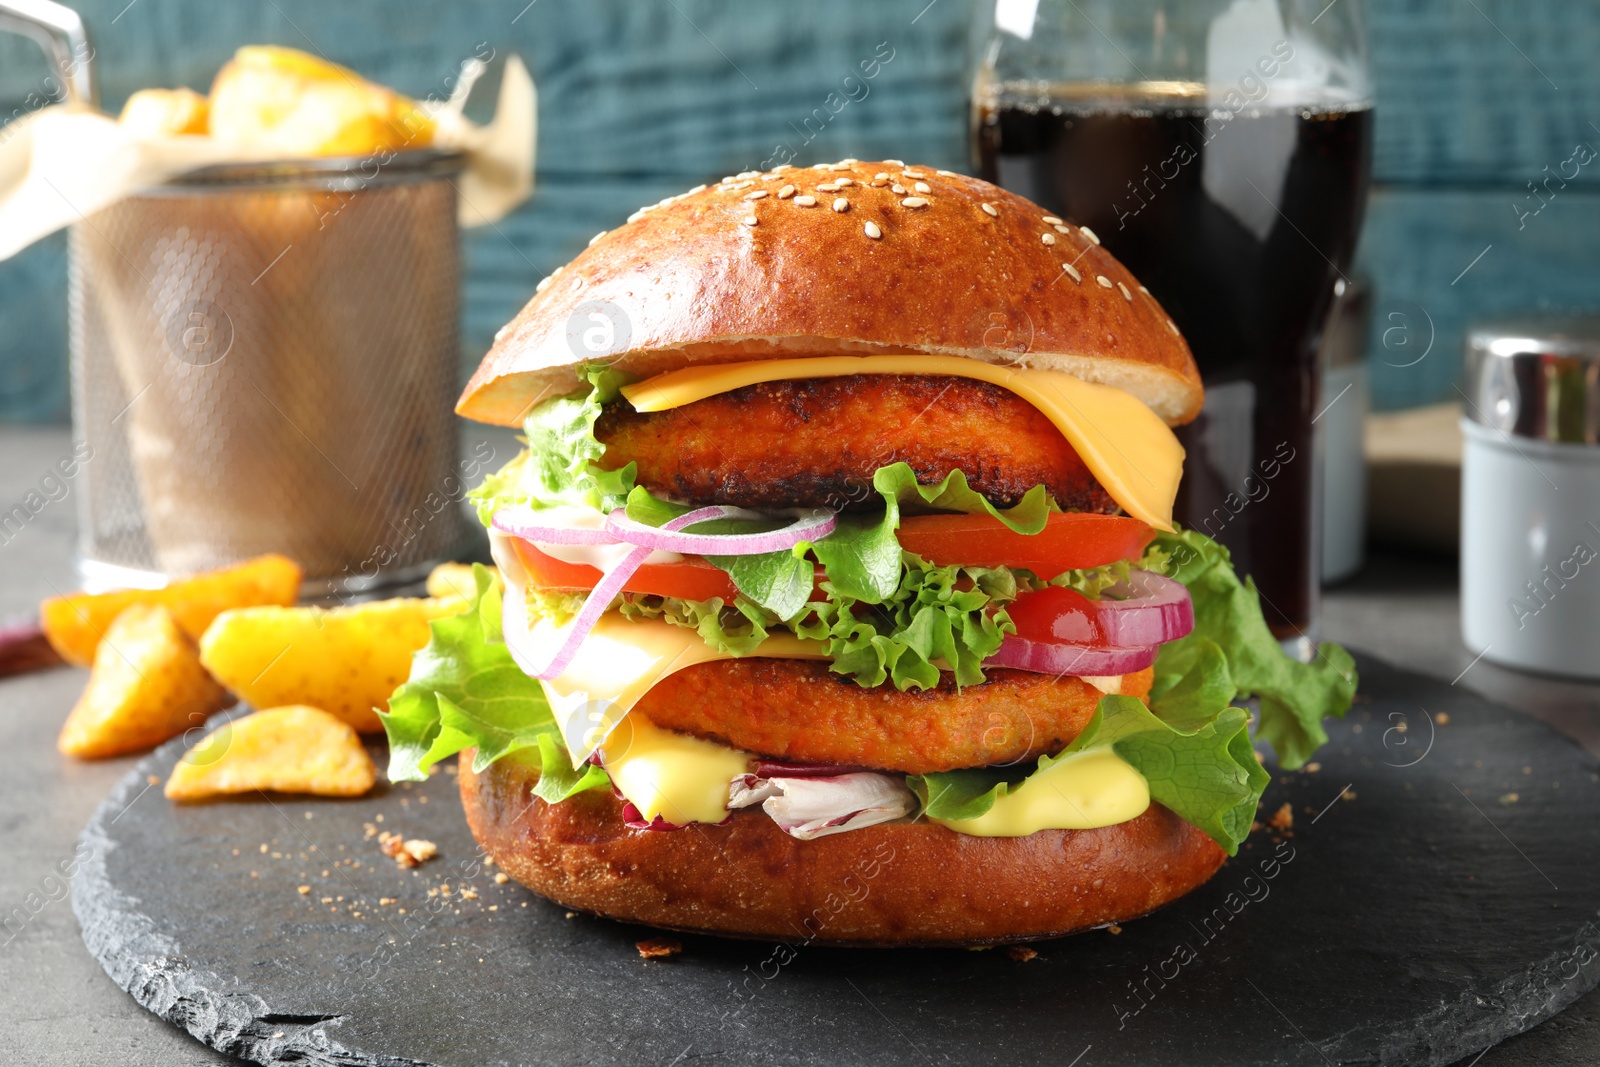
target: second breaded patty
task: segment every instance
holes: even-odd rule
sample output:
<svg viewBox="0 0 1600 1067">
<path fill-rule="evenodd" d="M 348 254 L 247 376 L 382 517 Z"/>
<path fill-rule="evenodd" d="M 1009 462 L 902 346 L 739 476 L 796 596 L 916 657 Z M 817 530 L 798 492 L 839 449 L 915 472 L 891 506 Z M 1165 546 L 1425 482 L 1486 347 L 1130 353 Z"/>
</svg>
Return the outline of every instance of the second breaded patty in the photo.
<svg viewBox="0 0 1600 1067">
<path fill-rule="evenodd" d="M 639 483 L 652 490 L 689 503 L 771 508 L 808 506 L 844 509 L 875 506 L 880 500 L 870 484 L 875 470 L 901 460 L 909 465 L 923 484 L 935 484 L 953 470 L 962 469 L 970 485 L 1000 507 L 1015 505 L 1034 485 L 1045 485 L 1062 509 L 1113 514 L 1117 507 L 1061 433 L 1039 410 L 1006 389 L 969 378 L 931 375 L 856 375 L 752 385 L 665 411 L 642 414 L 620 401 L 609 406 L 596 424 L 596 436 L 607 448 L 601 465 L 613 470 L 635 461 Z"/>
<path fill-rule="evenodd" d="M 699 664 L 672 674 L 650 690 L 634 709 L 658 725 L 709 738 L 764 756 L 801 762 L 869 767 L 916 774 L 970 767 L 1014 764 L 1062 749 L 1088 724 L 1102 693 L 1082 679 L 990 668 L 987 682 L 958 689 L 948 675 L 937 688 L 903 693 L 888 685 L 868 689 L 829 671 L 826 662 L 752 657 Z M 1123 692 L 1143 698 L 1149 691 L 1152 671 L 1126 676 Z"/>
</svg>

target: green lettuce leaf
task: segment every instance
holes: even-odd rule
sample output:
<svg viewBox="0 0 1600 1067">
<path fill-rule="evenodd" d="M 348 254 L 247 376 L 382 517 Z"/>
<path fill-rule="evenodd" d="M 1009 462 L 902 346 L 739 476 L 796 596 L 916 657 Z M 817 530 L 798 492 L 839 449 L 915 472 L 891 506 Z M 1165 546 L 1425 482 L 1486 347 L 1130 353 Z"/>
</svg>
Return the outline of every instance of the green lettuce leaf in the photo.
<svg viewBox="0 0 1600 1067">
<path fill-rule="evenodd" d="M 1313 663 L 1302 663 L 1284 653 L 1263 618 L 1254 582 L 1237 577 L 1227 549 L 1194 530 L 1158 534 L 1153 546 L 1162 554 L 1161 569 L 1190 589 L 1197 627 L 1190 636 L 1162 646 L 1157 660 L 1155 697 L 1175 674 L 1184 674 L 1196 654 L 1193 647 L 1203 642 L 1215 643 L 1226 657 L 1231 680 L 1240 695 L 1258 697 L 1261 711 L 1256 736 L 1271 743 L 1283 768 L 1300 768 L 1328 738 L 1321 721 L 1326 717 L 1343 717 L 1356 691 L 1357 677 L 1352 657 L 1338 645 L 1323 642 Z"/>
<path fill-rule="evenodd" d="M 391 696 L 388 712 L 379 712 L 390 742 L 390 780 L 424 780 L 435 762 L 476 746 L 474 769 L 481 770 L 496 760 L 511 755 L 540 760 L 542 771 L 535 792 L 551 803 L 610 781 L 604 771 L 590 765 L 574 772 L 539 682 L 527 676 L 515 663 L 503 641 L 501 626 L 501 594 L 487 568 L 475 565 L 476 598 L 462 614 L 432 621 L 430 643 L 414 655 L 410 678 Z"/>
<path fill-rule="evenodd" d="M 616 398 L 627 377 L 609 368 L 585 364 L 577 372 L 588 384 L 588 389 L 544 402 L 530 412 L 522 425 L 527 448 L 468 494 L 485 526 L 497 510 L 514 505 L 545 507 L 564 505 L 585 506 L 607 511 L 623 506 L 635 481 L 635 464 L 610 472 L 597 465 L 606 449 L 594 436 L 594 426 L 605 404 Z"/>
<path fill-rule="evenodd" d="M 956 820 L 977 818 L 1030 777 L 1072 754 L 1108 745 L 1147 780 L 1152 798 L 1209 835 L 1232 856 L 1248 834 L 1259 798 L 1270 778 L 1256 758 L 1248 736 L 1248 715 L 1243 709 L 1215 704 L 1220 693 L 1231 691 L 1226 658 L 1214 644 L 1192 656 L 1188 672 L 1167 686 L 1165 701 L 1153 701 L 1150 708 L 1133 696 L 1105 695 L 1087 726 L 1062 752 L 1020 768 L 980 768 L 908 777 L 908 783 L 924 804 L 924 813 L 933 818 Z"/>
</svg>

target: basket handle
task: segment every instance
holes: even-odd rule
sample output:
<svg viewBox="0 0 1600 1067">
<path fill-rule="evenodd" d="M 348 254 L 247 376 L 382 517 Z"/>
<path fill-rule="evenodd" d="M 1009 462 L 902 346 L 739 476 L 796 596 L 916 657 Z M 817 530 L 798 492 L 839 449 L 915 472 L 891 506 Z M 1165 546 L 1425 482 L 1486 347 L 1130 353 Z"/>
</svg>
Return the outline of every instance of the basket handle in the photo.
<svg viewBox="0 0 1600 1067">
<path fill-rule="evenodd" d="M 93 64 L 95 53 L 84 21 L 76 11 L 52 0 L 0 0 L 0 29 L 32 38 L 44 49 L 61 80 L 62 96 L 69 102 L 98 107 L 98 87 Z"/>
</svg>

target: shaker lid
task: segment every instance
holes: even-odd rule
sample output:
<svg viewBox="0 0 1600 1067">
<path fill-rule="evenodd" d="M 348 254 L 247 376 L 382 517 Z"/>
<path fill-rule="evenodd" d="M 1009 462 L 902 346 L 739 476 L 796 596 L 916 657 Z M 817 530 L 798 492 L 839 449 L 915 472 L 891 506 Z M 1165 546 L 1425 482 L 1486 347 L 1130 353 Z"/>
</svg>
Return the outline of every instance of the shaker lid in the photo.
<svg viewBox="0 0 1600 1067">
<path fill-rule="evenodd" d="M 1536 315 L 1486 320 L 1470 328 L 1466 346 L 1465 416 L 1476 423 L 1516 436 L 1552 442 L 1600 445 L 1600 315 Z"/>
</svg>

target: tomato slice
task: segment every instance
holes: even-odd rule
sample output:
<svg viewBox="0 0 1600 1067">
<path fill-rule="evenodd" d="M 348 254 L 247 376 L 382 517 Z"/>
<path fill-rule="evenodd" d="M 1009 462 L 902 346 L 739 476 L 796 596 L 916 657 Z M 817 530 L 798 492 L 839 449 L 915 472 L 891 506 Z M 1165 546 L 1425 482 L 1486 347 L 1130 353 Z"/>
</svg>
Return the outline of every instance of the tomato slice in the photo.
<svg viewBox="0 0 1600 1067">
<path fill-rule="evenodd" d="M 902 547 L 937 565 L 1005 566 L 1028 569 L 1047 580 L 1069 570 L 1099 566 L 1140 555 L 1155 533 L 1149 525 L 1131 517 L 1076 513 L 1051 513 L 1043 530 L 1033 536 L 1016 533 L 992 516 L 956 514 L 905 517 L 898 534 Z"/>
<path fill-rule="evenodd" d="M 1095 603 L 1076 591 L 1064 588 L 1051 587 L 1023 595 L 1007 606 L 1007 611 L 1016 628 L 1016 636 L 1032 641 L 1107 648 L 1110 644 L 1100 623 Z"/>
<path fill-rule="evenodd" d="M 689 600 L 706 600 L 718 597 L 731 603 L 736 594 L 736 588 L 727 573 L 698 557 L 685 557 L 681 562 L 669 564 L 647 564 L 640 567 L 624 586 L 624 591 L 673 597 Z M 599 568 L 584 564 L 568 563 L 541 551 L 528 542 L 516 538 L 513 543 L 534 587 L 553 589 L 592 589 L 604 574 Z"/>
</svg>

